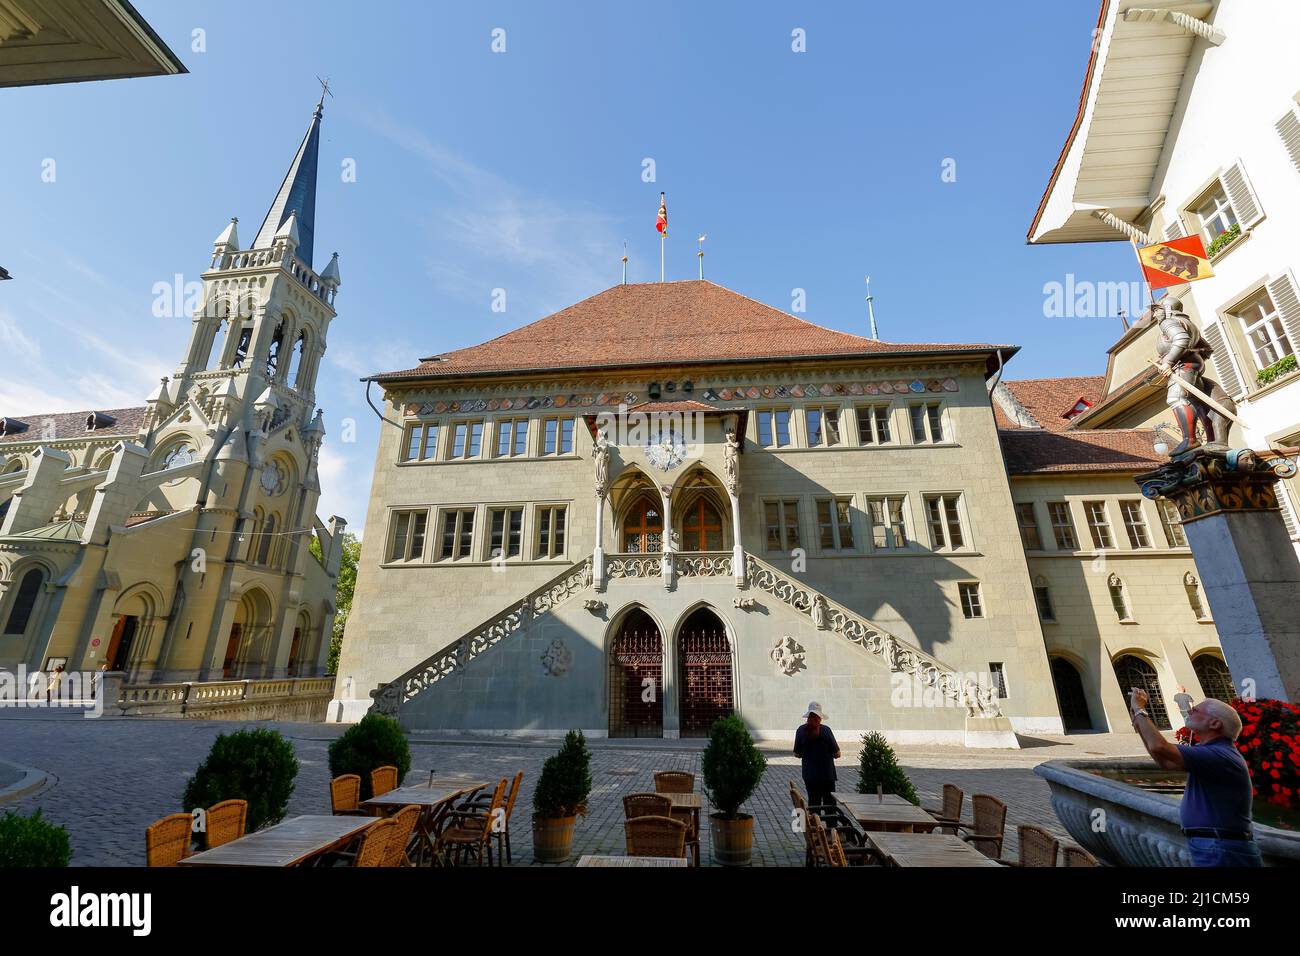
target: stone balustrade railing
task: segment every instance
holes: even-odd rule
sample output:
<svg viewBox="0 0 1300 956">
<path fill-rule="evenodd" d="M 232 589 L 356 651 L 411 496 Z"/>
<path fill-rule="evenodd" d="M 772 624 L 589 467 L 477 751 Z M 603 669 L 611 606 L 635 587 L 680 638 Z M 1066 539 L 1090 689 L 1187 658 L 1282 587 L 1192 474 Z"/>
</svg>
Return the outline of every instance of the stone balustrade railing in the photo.
<svg viewBox="0 0 1300 956">
<path fill-rule="evenodd" d="M 215 253 L 211 267 L 215 271 L 227 271 L 260 268 L 270 265 L 280 265 L 292 274 L 310 293 L 328 304 L 333 303 L 330 293 L 331 287 L 325 284 L 314 270 L 295 255 L 290 254 L 286 242 L 282 239 L 276 241 L 268 248 Z"/>
<path fill-rule="evenodd" d="M 116 706 L 121 715 L 132 716 L 146 715 L 230 719 L 324 720 L 327 703 L 333 695 L 334 677 L 322 677 L 168 683 L 121 685 Z"/>
</svg>

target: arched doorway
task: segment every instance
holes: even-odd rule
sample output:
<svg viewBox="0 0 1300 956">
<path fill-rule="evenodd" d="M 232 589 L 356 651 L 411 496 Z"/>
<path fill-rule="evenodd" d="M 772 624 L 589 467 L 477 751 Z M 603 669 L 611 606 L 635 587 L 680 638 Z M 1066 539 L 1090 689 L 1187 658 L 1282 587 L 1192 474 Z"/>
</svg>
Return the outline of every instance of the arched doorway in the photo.
<svg viewBox="0 0 1300 956">
<path fill-rule="evenodd" d="M 629 612 L 621 623 L 610 650 L 609 737 L 663 737 L 663 703 L 662 699 L 663 643 L 659 628 L 645 611 L 637 608 Z"/>
<path fill-rule="evenodd" d="M 1092 722 L 1080 674 L 1073 664 L 1064 658 L 1054 657 L 1051 661 L 1051 671 L 1058 704 L 1065 730 L 1088 730 L 1092 728 Z"/>
<path fill-rule="evenodd" d="M 1141 688 L 1149 695 L 1148 713 L 1158 729 L 1169 730 L 1171 726 L 1155 669 L 1149 662 L 1133 654 L 1125 654 L 1116 658 L 1113 662 L 1114 671 L 1122 694 L 1127 702 L 1128 695 L 1130 688 Z"/>
<path fill-rule="evenodd" d="M 252 667 L 262 662 L 254 657 L 260 646 L 260 640 L 270 625 L 271 618 L 269 600 L 260 589 L 249 590 L 240 600 L 228 637 L 222 668 L 222 679 L 229 680 L 252 675 Z"/>
<path fill-rule="evenodd" d="M 1229 702 L 1238 695 L 1228 667 L 1222 658 L 1212 652 L 1206 651 L 1193 657 L 1192 664 L 1203 692 L 1208 697 Z"/>
<path fill-rule="evenodd" d="M 647 495 L 642 495 L 635 500 L 623 517 L 623 551 L 627 553 L 657 553 L 663 551 L 663 515 L 661 503 Z"/>
<path fill-rule="evenodd" d="M 680 696 L 680 737 L 707 737 L 714 721 L 734 712 L 733 669 L 731 646 L 724 624 L 712 610 L 702 607 L 690 614 L 678 631 L 679 690 Z"/>
<path fill-rule="evenodd" d="M 721 551 L 723 547 L 723 524 L 720 511 L 707 494 L 700 494 L 686 506 L 682 516 L 681 533 L 681 550 L 691 552 Z"/>
</svg>

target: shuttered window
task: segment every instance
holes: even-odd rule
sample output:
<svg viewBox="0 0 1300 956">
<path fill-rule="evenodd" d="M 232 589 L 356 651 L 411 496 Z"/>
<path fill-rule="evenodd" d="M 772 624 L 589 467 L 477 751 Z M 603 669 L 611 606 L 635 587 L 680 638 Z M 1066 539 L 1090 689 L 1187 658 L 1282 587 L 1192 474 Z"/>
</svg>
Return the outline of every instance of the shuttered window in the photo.
<svg viewBox="0 0 1300 956">
<path fill-rule="evenodd" d="M 1212 359 L 1219 379 L 1219 383 L 1229 396 L 1235 396 L 1241 393 L 1242 386 L 1226 344 L 1222 329 L 1218 323 L 1205 325 L 1203 332 L 1205 340 L 1212 350 Z"/>
<path fill-rule="evenodd" d="M 1300 290 L 1290 270 L 1267 282 L 1266 287 L 1275 306 L 1293 353 L 1300 345 Z"/>
<path fill-rule="evenodd" d="M 1237 220 L 1243 231 L 1248 230 L 1264 218 L 1263 210 L 1240 161 L 1239 161 L 1222 172 L 1221 181 L 1234 210 Z"/>
<path fill-rule="evenodd" d="M 1300 171 L 1300 118 L 1295 107 L 1291 107 L 1278 121 L 1275 125 L 1294 166 Z"/>
</svg>

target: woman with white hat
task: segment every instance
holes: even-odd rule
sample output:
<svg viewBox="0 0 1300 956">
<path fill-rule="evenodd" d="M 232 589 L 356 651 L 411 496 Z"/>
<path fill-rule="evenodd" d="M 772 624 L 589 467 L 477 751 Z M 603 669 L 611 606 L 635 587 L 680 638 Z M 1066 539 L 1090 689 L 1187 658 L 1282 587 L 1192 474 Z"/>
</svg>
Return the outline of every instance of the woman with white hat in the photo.
<svg viewBox="0 0 1300 956">
<path fill-rule="evenodd" d="M 797 729 L 794 744 L 794 755 L 802 760 L 802 773 L 810 807 L 814 808 L 833 804 L 832 794 L 836 783 L 836 771 L 834 761 L 841 756 L 838 744 L 830 727 L 824 724 L 825 712 L 820 703 L 814 701 L 809 703 L 805 713 L 806 722 Z"/>
</svg>

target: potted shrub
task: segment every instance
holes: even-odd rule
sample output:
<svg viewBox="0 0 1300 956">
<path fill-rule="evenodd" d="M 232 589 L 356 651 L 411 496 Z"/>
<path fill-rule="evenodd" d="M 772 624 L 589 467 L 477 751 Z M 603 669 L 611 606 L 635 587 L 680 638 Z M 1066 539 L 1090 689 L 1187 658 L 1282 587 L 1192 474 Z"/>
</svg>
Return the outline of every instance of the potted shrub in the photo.
<svg viewBox="0 0 1300 956">
<path fill-rule="evenodd" d="M 755 791 L 766 768 L 766 760 L 756 747 L 742 720 L 734 714 L 715 722 L 711 728 L 709 742 L 702 756 L 701 766 L 705 793 L 716 811 L 710 815 L 714 857 L 722 865 L 741 866 L 750 864 L 753 839 L 753 817 L 740 811 L 740 807 Z"/>
<path fill-rule="evenodd" d="M 39 809 L 29 817 L 22 816 L 12 811 L 6 812 L 0 819 L 0 869 L 19 867 L 30 868 L 67 867 L 71 855 L 69 838 L 65 828 L 44 820 Z"/>
<path fill-rule="evenodd" d="M 257 729 L 218 735 L 207 757 L 187 784 L 181 804 L 186 811 L 209 807 L 223 800 L 242 799 L 248 802 L 246 828 L 249 833 L 281 821 L 285 816 L 299 766 L 293 747 L 281 734 L 273 730 Z"/>
<path fill-rule="evenodd" d="M 591 790 L 590 753 L 581 730 L 570 730 L 558 752 L 545 761 L 534 794 L 533 839 L 535 860 L 542 863 L 561 863 L 568 859 L 571 852 L 573 834 L 577 816 L 586 814 L 586 803 Z"/>
<path fill-rule="evenodd" d="M 882 734 L 878 732 L 863 734 L 859 771 L 858 793 L 875 794 L 879 785 L 881 793 L 898 795 L 915 805 L 919 805 L 919 798 L 909 779 L 898 764 L 894 752 Z"/>
<path fill-rule="evenodd" d="M 395 766 L 398 772 L 397 781 L 399 786 L 410 769 L 411 761 L 408 741 L 397 720 L 381 714 L 368 714 L 331 744 L 328 749 L 329 768 L 332 777 L 348 774 L 357 774 L 361 779 L 361 801 L 373 796 L 370 775 L 373 770 L 382 766 Z"/>
</svg>

